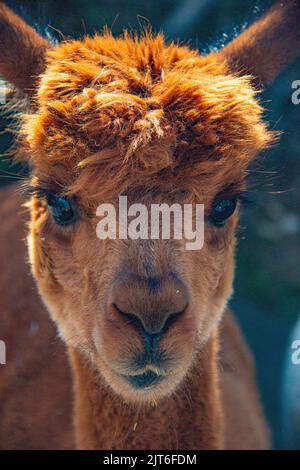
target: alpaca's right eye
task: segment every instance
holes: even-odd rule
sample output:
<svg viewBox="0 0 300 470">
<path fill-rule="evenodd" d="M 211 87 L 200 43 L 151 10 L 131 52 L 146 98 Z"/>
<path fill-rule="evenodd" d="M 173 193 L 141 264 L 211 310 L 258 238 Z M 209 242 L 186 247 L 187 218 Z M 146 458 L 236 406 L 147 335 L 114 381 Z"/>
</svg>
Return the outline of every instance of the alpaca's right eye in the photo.
<svg viewBox="0 0 300 470">
<path fill-rule="evenodd" d="M 48 207 L 55 221 L 58 225 L 63 226 L 69 225 L 75 222 L 77 218 L 76 212 L 74 204 L 68 199 L 64 197 L 48 193 L 46 196 L 47 200 Z"/>
</svg>

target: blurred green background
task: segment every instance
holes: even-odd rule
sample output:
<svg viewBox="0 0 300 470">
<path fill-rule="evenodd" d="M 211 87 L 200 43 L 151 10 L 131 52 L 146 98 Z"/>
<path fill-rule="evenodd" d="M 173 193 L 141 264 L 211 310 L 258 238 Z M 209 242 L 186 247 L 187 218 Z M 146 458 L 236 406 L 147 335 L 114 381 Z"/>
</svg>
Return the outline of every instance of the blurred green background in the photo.
<svg viewBox="0 0 300 470">
<path fill-rule="evenodd" d="M 289 354 L 291 329 L 300 311 L 300 151 L 300 105 L 294 105 L 291 100 L 292 82 L 300 78 L 300 59 L 286 70 L 274 84 L 261 97 L 266 109 L 266 116 L 271 128 L 283 131 L 280 143 L 259 158 L 250 171 L 251 188 L 249 196 L 253 203 L 244 208 L 240 225 L 235 292 L 232 304 L 256 357 L 259 382 L 269 420 L 272 426 L 275 447 L 300 447 L 300 438 L 297 444 L 296 429 L 291 438 L 284 433 L 286 416 L 282 416 L 282 401 L 289 399 L 283 395 L 282 380 L 286 358 Z M 188 42 L 201 51 L 207 52 L 213 47 L 219 47 L 254 19 L 272 3 L 268 1 L 238 0 L 129 0 L 85 0 L 43 1 L 23 0 L 23 1 L 6 2 L 42 32 L 60 40 L 62 35 L 76 37 L 99 30 L 107 24 L 117 36 L 124 28 L 138 30 L 150 24 L 155 31 L 163 30 L 168 40 L 177 39 Z M 0 150 L 3 154 L 9 148 L 12 138 L 10 133 L 4 131 L 10 121 L 1 113 L 0 118 Z M 10 167 L 6 159 L 2 159 L 0 167 L 0 185 L 9 184 L 14 178 L 6 172 L 19 172 L 20 168 Z"/>
</svg>

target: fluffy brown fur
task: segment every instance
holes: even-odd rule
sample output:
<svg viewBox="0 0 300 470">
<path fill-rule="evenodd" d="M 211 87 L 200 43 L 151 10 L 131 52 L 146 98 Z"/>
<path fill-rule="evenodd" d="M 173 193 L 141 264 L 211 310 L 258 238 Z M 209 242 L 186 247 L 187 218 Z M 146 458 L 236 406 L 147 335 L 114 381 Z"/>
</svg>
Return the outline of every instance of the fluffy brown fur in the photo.
<svg viewBox="0 0 300 470">
<path fill-rule="evenodd" d="M 270 141 L 270 134 L 261 120 L 261 111 L 247 78 L 231 76 L 224 64 L 216 62 L 214 58 L 202 58 L 195 52 L 172 45 L 165 46 L 162 37 L 154 38 L 149 34 L 140 40 L 128 37 L 117 39 L 108 34 L 79 42 L 71 41 L 49 53 L 47 67 L 38 89 L 37 112 L 26 117 L 22 132 L 33 167 L 33 183 L 36 187 L 76 196 L 81 212 L 81 223 L 73 229 L 63 230 L 55 225 L 41 198 L 35 197 L 31 200 L 32 220 L 30 242 L 30 253 L 33 270 L 43 298 L 59 326 L 60 332 L 69 346 L 85 353 L 116 391 L 135 401 L 156 400 L 162 395 L 169 395 L 182 380 L 191 366 L 198 350 L 202 348 L 217 324 L 231 290 L 235 217 L 223 231 L 207 226 L 205 247 L 197 253 L 183 251 L 183 242 L 162 240 L 136 243 L 110 240 L 100 243 L 95 236 L 97 204 L 109 201 L 116 203 L 120 192 L 127 194 L 131 202 L 149 203 L 162 201 L 203 202 L 208 211 L 219 195 L 234 196 L 243 189 L 249 160 Z M 177 323 L 173 335 L 171 328 L 161 345 L 173 365 L 169 376 L 158 388 L 137 394 L 121 377 L 120 373 L 130 369 L 131 358 L 142 351 L 142 344 L 136 331 L 110 308 L 109 293 L 120 274 L 165 278 L 172 272 L 177 273 L 189 288 L 190 302 L 185 314 Z M 130 289 L 138 291 L 139 286 L 132 281 Z M 124 340 L 131 331 L 131 339 Z"/>
<path fill-rule="evenodd" d="M 55 330 L 38 296 L 26 262 L 27 258 L 24 240 L 28 213 L 21 209 L 23 200 L 16 186 L 0 190 L 0 217 L 3 225 L 0 234 L 0 257 L 2 261 L 0 309 L 1 313 L 1 338 L 5 339 L 7 347 L 7 364 L 0 368 L 0 449 L 66 449 L 74 447 L 74 435 L 72 427 L 72 381 L 65 348 L 56 336 Z M 196 412 L 202 413 L 207 407 L 203 398 L 202 385 L 206 394 L 207 386 L 203 379 L 203 373 L 210 384 L 212 379 L 210 369 L 200 362 L 195 365 L 195 383 L 188 387 L 184 386 L 181 393 L 164 402 L 162 410 L 149 407 L 140 417 L 135 406 L 125 405 L 123 400 L 113 396 L 108 388 L 103 391 L 103 382 L 99 382 L 91 370 L 85 367 L 76 369 L 76 374 L 80 374 L 76 389 L 83 392 L 76 398 L 76 423 L 81 418 L 83 431 L 80 446 L 91 448 L 98 436 L 93 428 L 101 426 L 101 447 L 133 448 L 132 439 L 140 439 L 140 447 L 159 448 L 171 447 L 181 449 L 185 446 L 199 448 L 203 441 L 198 440 L 201 435 L 205 440 L 205 446 L 221 445 L 220 431 L 212 436 L 199 430 L 199 423 L 206 425 L 199 415 L 199 420 L 192 419 Z M 227 448 L 266 448 L 270 443 L 255 385 L 253 362 L 244 340 L 228 311 L 222 320 L 220 331 L 220 346 L 219 359 L 212 366 L 218 365 L 216 373 L 219 377 L 225 440 L 222 444 Z M 87 391 L 96 400 L 99 419 L 89 421 L 91 400 L 85 401 Z M 166 424 L 167 437 L 163 431 L 162 423 Z M 209 402 L 218 389 L 214 387 Z M 147 425 L 148 431 L 141 427 Z"/>
<path fill-rule="evenodd" d="M 154 37 L 149 33 L 139 40 L 126 34 L 121 38 L 115 40 L 109 32 L 102 36 L 67 42 L 49 53 L 47 70 L 41 81 L 37 98 L 38 112 L 25 117 L 23 132 L 34 168 L 41 185 L 48 185 L 55 181 L 61 191 L 72 193 L 89 192 L 92 198 L 107 197 L 111 192 L 111 179 L 120 193 L 139 184 L 143 187 L 160 187 L 167 184 L 171 188 L 177 188 L 180 179 L 180 188 L 191 192 L 202 192 L 198 181 L 201 174 L 203 193 L 207 193 L 205 186 L 214 187 L 213 196 L 231 183 L 242 188 L 245 171 L 251 158 L 269 143 L 270 136 L 261 120 L 262 110 L 256 100 L 256 95 L 250 85 L 250 78 L 231 75 L 225 62 L 220 63 L 213 57 L 201 57 L 198 52 L 174 45 L 166 46 L 162 36 Z M 231 174 L 231 181 L 224 177 L 224 171 Z M 97 174 L 101 175 L 101 188 L 98 183 Z"/>
<path fill-rule="evenodd" d="M 139 39 L 126 34 L 116 39 L 106 31 L 102 36 L 65 42 L 47 53 L 45 70 L 41 77 L 34 101 L 34 112 L 24 115 L 20 135 L 20 153 L 27 155 L 32 169 L 32 184 L 36 191 L 28 204 L 31 213 L 30 232 L 28 239 L 31 266 L 40 293 L 67 347 L 74 377 L 76 443 L 79 448 L 203 449 L 268 447 L 269 440 L 255 390 L 251 363 L 232 321 L 227 319 L 220 340 L 227 345 L 221 353 L 226 373 L 221 375 L 218 366 L 219 332 L 222 316 L 231 293 L 234 264 L 236 213 L 222 229 L 206 224 L 204 248 L 196 252 L 186 251 L 182 240 L 98 240 L 96 236 L 96 207 L 102 202 L 117 203 L 119 193 L 127 194 L 130 202 L 149 204 L 157 202 L 204 203 L 208 215 L 214 202 L 220 198 L 237 196 L 244 190 L 249 162 L 275 138 L 262 121 L 262 111 L 249 77 L 235 73 L 227 54 L 203 57 L 197 52 L 174 44 L 166 45 L 162 36 L 155 37 L 148 33 Z M 137 310 L 144 321 L 153 324 L 158 321 L 161 307 L 175 292 L 175 277 L 188 292 L 188 304 L 164 334 L 158 346 L 163 361 L 155 368 L 164 378 L 153 387 L 137 390 L 128 382 L 128 377 L 154 369 L 152 364 L 136 365 L 136 358 L 143 354 L 144 347 L 139 330 L 116 307 L 116 294 L 130 305 L 129 313 Z M 62 228 L 56 225 L 47 207 L 43 191 L 68 195 L 76 200 L 80 217 L 74 226 Z M 236 389 L 241 391 L 240 408 L 249 411 L 241 415 L 235 408 Z M 153 292 L 145 287 L 150 279 L 158 280 L 160 288 Z M 238 373 L 231 374 L 230 364 L 239 364 Z M 265 33 L 268 38 L 268 22 L 263 19 Z M 248 366 L 247 374 L 242 372 L 241 362 Z M 247 436 L 239 430 L 248 429 Z"/>
</svg>

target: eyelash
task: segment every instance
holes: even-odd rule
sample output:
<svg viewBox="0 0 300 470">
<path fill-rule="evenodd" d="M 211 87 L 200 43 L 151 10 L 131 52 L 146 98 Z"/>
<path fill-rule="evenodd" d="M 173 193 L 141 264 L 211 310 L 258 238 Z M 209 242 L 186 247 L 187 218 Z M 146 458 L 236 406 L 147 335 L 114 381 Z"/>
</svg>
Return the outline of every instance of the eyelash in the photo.
<svg viewBox="0 0 300 470">
<path fill-rule="evenodd" d="M 26 186 L 24 192 L 26 195 L 38 197 L 36 198 L 41 199 L 47 196 L 50 192 L 49 192 L 42 188 L 33 186 Z"/>
</svg>

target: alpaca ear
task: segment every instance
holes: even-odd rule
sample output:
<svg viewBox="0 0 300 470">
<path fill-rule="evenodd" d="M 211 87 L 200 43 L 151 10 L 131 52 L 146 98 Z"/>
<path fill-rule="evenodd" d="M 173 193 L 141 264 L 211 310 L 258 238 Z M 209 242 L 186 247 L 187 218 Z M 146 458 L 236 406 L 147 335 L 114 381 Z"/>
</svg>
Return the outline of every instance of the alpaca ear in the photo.
<svg viewBox="0 0 300 470">
<path fill-rule="evenodd" d="M 14 85 L 19 90 L 25 94 L 31 95 L 34 91 L 38 76 L 44 71 L 46 51 L 51 47 L 50 43 L 1 2 L 0 3 L 0 42 L 1 46 L 0 53 L 0 77 Z"/>
<path fill-rule="evenodd" d="M 265 86 L 273 82 L 279 73 L 300 54 L 300 0 L 281 0 L 276 2 L 272 8 L 263 16 L 227 45 L 217 54 L 227 61 L 231 70 L 246 74 L 251 74 L 254 78 L 254 82 L 258 87 Z"/>
</svg>

